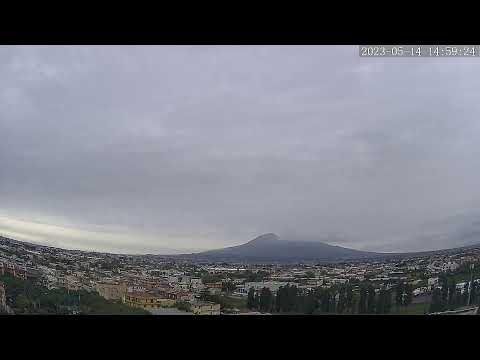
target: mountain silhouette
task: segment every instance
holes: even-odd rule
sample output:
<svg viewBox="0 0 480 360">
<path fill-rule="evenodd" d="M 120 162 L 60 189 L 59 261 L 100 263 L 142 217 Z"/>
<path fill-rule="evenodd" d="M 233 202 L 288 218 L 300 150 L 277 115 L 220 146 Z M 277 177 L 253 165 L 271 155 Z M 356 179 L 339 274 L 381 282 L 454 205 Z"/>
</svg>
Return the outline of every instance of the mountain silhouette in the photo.
<svg viewBox="0 0 480 360">
<path fill-rule="evenodd" d="M 260 236 L 244 244 L 220 249 L 207 251 L 194 254 L 190 254 L 190 257 L 200 260 L 223 261 L 277 261 L 282 262 L 286 261 L 290 262 L 299 261 L 332 261 L 362 259 L 382 256 L 384 254 L 356 250 L 338 246 L 330 245 L 326 243 L 309 241 L 282 240 L 276 235 L 272 233 L 268 233 Z"/>
</svg>

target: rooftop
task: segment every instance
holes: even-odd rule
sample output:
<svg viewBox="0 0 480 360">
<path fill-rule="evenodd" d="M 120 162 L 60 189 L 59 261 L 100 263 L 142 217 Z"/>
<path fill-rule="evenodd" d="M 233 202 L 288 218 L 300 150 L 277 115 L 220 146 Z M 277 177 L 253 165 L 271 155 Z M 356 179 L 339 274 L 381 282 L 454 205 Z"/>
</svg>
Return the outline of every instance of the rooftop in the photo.
<svg viewBox="0 0 480 360">
<path fill-rule="evenodd" d="M 127 296 L 144 299 L 152 299 L 157 298 L 157 297 L 149 293 L 137 292 L 130 292 L 125 295 Z"/>
</svg>

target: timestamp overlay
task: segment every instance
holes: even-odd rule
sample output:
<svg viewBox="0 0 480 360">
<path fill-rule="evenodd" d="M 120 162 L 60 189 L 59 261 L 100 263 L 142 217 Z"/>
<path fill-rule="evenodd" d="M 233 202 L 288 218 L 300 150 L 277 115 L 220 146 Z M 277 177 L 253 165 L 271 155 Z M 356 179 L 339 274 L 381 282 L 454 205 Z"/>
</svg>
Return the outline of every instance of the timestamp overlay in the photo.
<svg viewBox="0 0 480 360">
<path fill-rule="evenodd" d="M 480 45 L 359 45 L 359 57 L 426 57 L 430 58 L 441 57 L 446 57 L 450 58 L 455 57 L 480 57 Z"/>
</svg>

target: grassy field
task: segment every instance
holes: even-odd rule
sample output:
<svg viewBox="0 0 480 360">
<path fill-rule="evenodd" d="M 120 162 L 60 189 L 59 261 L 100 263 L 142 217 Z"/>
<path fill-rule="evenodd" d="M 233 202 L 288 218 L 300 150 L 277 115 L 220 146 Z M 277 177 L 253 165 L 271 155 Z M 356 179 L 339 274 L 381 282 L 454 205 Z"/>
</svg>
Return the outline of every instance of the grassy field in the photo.
<svg viewBox="0 0 480 360">
<path fill-rule="evenodd" d="M 429 305 L 428 303 L 417 303 L 415 304 L 411 304 L 407 307 L 402 307 L 397 309 L 394 305 L 392 308 L 392 310 L 391 314 L 396 315 L 423 315 L 428 311 Z"/>
<path fill-rule="evenodd" d="M 247 309 L 247 305 L 246 307 L 247 302 L 246 298 L 233 297 L 229 296 L 222 295 L 219 299 L 219 303 L 221 304 L 223 308 L 235 308 L 240 310 L 244 310 Z"/>
</svg>

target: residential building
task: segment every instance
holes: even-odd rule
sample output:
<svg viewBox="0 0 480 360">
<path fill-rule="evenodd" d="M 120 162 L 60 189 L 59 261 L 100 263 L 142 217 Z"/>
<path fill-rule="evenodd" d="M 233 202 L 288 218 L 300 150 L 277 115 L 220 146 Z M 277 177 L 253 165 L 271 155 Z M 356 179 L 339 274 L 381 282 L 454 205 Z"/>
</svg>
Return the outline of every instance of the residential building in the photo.
<svg viewBox="0 0 480 360">
<path fill-rule="evenodd" d="M 263 282 L 249 282 L 245 283 L 244 287 L 244 291 L 240 291 L 239 289 L 236 289 L 236 292 L 243 293 L 247 293 L 247 295 L 249 290 L 252 286 L 256 291 L 259 291 L 265 287 L 272 291 L 272 293 L 276 294 L 276 293 L 281 286 L 285 286 L 290 283 L 283 282 L 271 281 L 267 281 Z M 293 283 L 293 284 L 298 286 L 298 284 Z M 289 284 L 292 285 L 292 283 Z"/>
<path fill-rule="evenodd" d="M 191 311 L 192 311 L 194 315 L 220 315 L 220 304 L 218 304 L 211 302 L 196 302 L 191 305 Z"/>
<path fill-rule="evenodd" d="M 123 301 L 126 304 L 133 307 L 137 307 L 145 309 L 153 308 L 166 307 L 170 307 L 175 305 L 176 300 L 162 298 L 150 293 L 143 293 L 135 292 L 131 293 L 127 292 L 124 296 Z"/>
<path fill-rule="evenodd" d="M 95 285 L 95 289 L 99 294 L 101 296 L 108 300 L 115 300 L 122 299 L 125 294 L 127 291 L 127 287 L 125 284 L 121 283 L 122 284 L 116 283 L 98 283 Z"/>
</svg>

